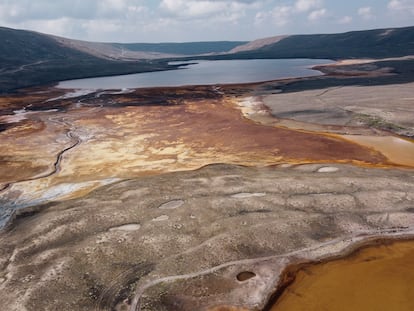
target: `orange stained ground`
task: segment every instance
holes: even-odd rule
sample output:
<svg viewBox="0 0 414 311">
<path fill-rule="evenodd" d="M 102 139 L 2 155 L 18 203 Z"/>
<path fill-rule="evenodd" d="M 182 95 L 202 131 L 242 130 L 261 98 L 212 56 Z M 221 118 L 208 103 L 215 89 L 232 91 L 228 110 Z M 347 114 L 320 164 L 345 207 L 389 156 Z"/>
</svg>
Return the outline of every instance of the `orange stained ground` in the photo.
<svg viewBox="0 0 414 311">
<path fill-rule="evenodd" d="M 315 265 L 308 266 L 299 270 L 293 283 L 286 288 L 270 311 L 321 311 L 325 310 L 346 311 L 410 311 L 414 310 L 414 241 L 402 241 L 386 245 L 365 248 L 346 258 Z"/>
<path fill-rule="evenodd" d="M 276 162 L 282 158 L 286 160 L 309 161 L 358 161 L 372 163 L 380 163 L 385 160 L 382 156 L 371 150 L 346 141 L 336 137 L 305 133 L 292 130 L 261 125 L 245 119 L 229 100 L 203 100 L 201 101 L 189 101 L 184 104 L 171 106 L 150 106 L 107 109 L 97 113 L 81 119 L 78 123 L 86 127 L 96 125 L 109 129 L 108 138 L 121 140 L 131 135 L 149 135 L 144 143 L 153 148 L 160 150 L 178 145 L 182 145 L 208 160 L 218 160 L 222 157 L 231 156 L 234 161 L 259 164 L 263 163 Z"/>
<path fill-rule="evenodd" d="M 28 120 L 0 133 L 0 146 L 5 157 L 0 161 L 1 183 L 14 182 L 37 175 L 41 170 L 52 171 L 58 152 L 68 147 L 79 137 L 83 142 L 64 154 L 57 173 L 48 184 L 117 177 L 124 178 L 170 171 L 194 169 L 212 163 L 229 163 L 245 165 L 268 165 L 286 161 L 295 163 L 308 162 L 350 162 L 374 165 L 387 165 L 387 159 L 377 152 L 333 135 L 329 136 L 261 125 L 245 118 L 235 104 L 232 96 L 223 97 L 212 94 L 211 87 L 198 87 L 194 89 L 168 89 L 138 90 L 129 94 L 84 98 L 82 107 L 76 107 L 77 99 L 56 101 L 49 103 L 35 103 L 36 107 L 43 107 L 49 105 L 54 109 L 64 107 L 65 111 L 46 111 L 27 115 Z"/>
</svg>

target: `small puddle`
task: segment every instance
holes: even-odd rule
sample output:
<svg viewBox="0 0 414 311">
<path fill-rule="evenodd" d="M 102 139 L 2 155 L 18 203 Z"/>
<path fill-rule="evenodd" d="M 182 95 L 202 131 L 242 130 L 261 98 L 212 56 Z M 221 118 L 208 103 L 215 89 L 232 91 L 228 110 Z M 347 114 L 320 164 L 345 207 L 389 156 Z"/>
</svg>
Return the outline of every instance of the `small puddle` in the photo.
<svg viewBox="0 0 414 311">
<path fill-rule="evenodd" d="M 392 162 L 396 164 L 414 167 L 414 144 L 412 141 L 392 136 L 375 136 L 353 135 L 342 135 L 346 139 L 364 146 L 370 147 L 380 152 Z"/>
<path fill-rule="evenodd" d="M 292 284 L 286 287 L 269 311 L 308 311 L 331 310 L 340 311 L 351 310 L 355 311 L 378 310 L 387 310 L 410 311 L 414 310 L 414 241 L 388 242 L 380 246 L 372 246 L 360 249 L 348 257 L 324 263 L 314 265 L 310 264 L 299 269 Z"/>
<path fill-rule="evenodd" d="M 248 271 L 244 271 L 240 273 L 236 277 L 238 281 L 243 282 L 255 277 L 256 275 L 255 273 Z"/>
</svg>

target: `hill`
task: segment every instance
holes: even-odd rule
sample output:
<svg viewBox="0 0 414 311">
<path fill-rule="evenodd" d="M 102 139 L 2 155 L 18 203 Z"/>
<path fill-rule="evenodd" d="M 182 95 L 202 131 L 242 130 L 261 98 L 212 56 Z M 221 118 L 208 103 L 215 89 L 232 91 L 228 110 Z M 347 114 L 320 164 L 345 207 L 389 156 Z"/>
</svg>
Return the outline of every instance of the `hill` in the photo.
<svg viewBox="0 0 414 311">
<path fill-rule="evenodd" d="M 168 65 L 168 60 L 191 59 L 241 59 L 264 58 L 324 58 L 335 59 L 358 58 L 384 58 L 414 55 L 414 27 L 396 28 L 349 32 L 338 34 L 327 34 L 280 36 L 256 40 L 251 42 L 231 41 L 175 43 L 104 43 L 75 40 L 28 31 L 0 27 L 0 39 L 3 44 L 0 47 L 0 93 L 23 87 L 45 84 L 62 80 L 173 69 L 176 67 Z"/>
<path fill-rule="evenodd" d="M 113 60 L 84 52 L 80 50 L 63 45 L 50 36 L 34 32 L 4 28 L 0 27 L 0 39 L 2 43 L 0 46 L 0 93 L 19 88 L 49 83 L 62 80 L 96 76 L 101 76 L 170 69 L 166 63 L 156 62 L 150 62 L 145 60 L 132 62 Z"/>
<path fill-rule="evenodd" d="M 414 55 L 414 27 L 407 27 L 403 28 L 395 28 L 348 32 L 339 34 L 294 35 L 281 38 L 272 43 L 273 38 L 269 38 L 270 44 L 261 44 L 257 45 L 250 43 L 251 48 L 241 46 L 234 50 L 235 53 L 223 56 L 225 58 L 252 58 L 256 57 L 261 58 L 331 58 L 335 59 L 346 58 L 378 58 L 397 57 L 409 55 Z M 266 39 L 256 40 L 257 41 L 266 42 Z"/>
<path fill-rule="evenodd" d="M 53 36 L 49 36 L 53 39 L 57 41 L 62 45 L 97 57 L 115 60 L 131 60 L 156 59 L 177 58 L 196 55 L 200 55 L 226 53 L 239 46 L 248 43 L 243 41 L 223 41 L 201 42 L 167 43 L 105 43 L 76 40 Z"/>
<path fill-rule="evenodd" d="M 114 75 L 172 69 L 176 67 L 167 65 L 167 61 L 155 61 L 159 59 L 174 58 L 198 54 L 224 53 L 245 42 L 209 42 L 149 44 L 145 43 L 126 44 L 118 43 L 103 43 L 75 40 L 28 31 L 0 27 L 0 39 L 2 43 L 0 47 L 0 93 L 19 88 L 49 83 L 63 80 L 90 77 Z"/>
<path fill-rule="evenodd" d="M 245 41 L 213 41 L 211 42 L 195 42 L 173 43 L 142 43 L 124 44 L 114 43 L 113 46 L 119 47 L 128 50 L 132 51 L 151 52 L 155 52 L 168 54 L 191 55 L 198 55 L 216 53 L 223 53 L 228 52 L 237 47 L 241 45 L 249 43 Z"/>
</svg>

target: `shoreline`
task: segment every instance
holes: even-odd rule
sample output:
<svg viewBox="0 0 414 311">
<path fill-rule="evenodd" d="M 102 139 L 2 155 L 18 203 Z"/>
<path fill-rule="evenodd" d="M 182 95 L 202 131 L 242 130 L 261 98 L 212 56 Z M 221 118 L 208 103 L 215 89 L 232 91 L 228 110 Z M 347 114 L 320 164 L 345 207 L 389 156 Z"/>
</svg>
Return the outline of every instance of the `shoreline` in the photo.
<svg viewBox="0 0 414 311">
<path fill-rule="evenodd" d="M 297 262 L 288 263 L 280 275 L 280 281 L 275 288 L 274 292 L 268 300 L 262 311 L 271 311 L 274 306 L 277 305 L 279 299 L 284 293 L 296 280 L 296 275 L 302 270 L 314 266 L 322 265 L 339 260 L 353 258 L 361 251 L 367 249 L 374 249 L 386 245 L 390 245 L 398 243 L 414 243 L 414 228 L 412 228 L 409 233 L 404 234 L 388 235 L 387 234 L 367 237 L 361 241 L 357 241 L 344 248 L 343 250 L 337 253 L 313 259 L 303 260 L 297 259 Z"/>
<path fill-rule="evenodd" d="M 345 60 L 325 59 L 334 63 L 327 63 L 329 64 L 311 65 L 307 66 L 308 69 L 321 72 L 321 75 L 313 75 L 305 77 L 288 77 L 254 82 L 214 84 L 211 85 L 224 86 L 249 86 L 275 82 L 288 82 L 292 80 L 314 78 L 331 75 L 324 72 L 325 67 L 331 68 L 332 67 L 336 67 L 356 65 L 370 63 L 374 63 L 382 60 L 383 59 L 357 60 Z M 44 84 L 36 84 L 17 88 L 10 90 L 11 94 L 28 89 L 43 87 L 51 87 L 62 90 L 68 90 L 75 91 L 80 89 L 72 88 L 59 88 L 58 86 L 60 82 L 86 79 L 133 75 L 136 74 L 169 71 L 180 70 L 182 66 L 192 65 L 193 63 L 184 63 L 184 65 L 180 64 L 167 65 L 171 67 L 171 68 L 149 70 L 150 71 L 140 71 L 121 74 L 99 75 L 86 75 L 78 78 L 65 80 L 55 81 Z M 130 89 L 145 89 L 168 88 L 175 88 L 188 87 L 207 86 L 203 84 L 187 84 L 189 85 L 169 86 L 157 86 L 151 87 L 129 88 Z M 407 58 L 391 58 L 386 60 L 409 60 L 413 59 L 409 57 Z M 229 59 L 232 60 L 256 60 L 256 58 L 252 58 L 250 59 Z M 342 71 L 338 70 L 335 75 L 341 76 Z M 119 90 L 119 88 L 113 89 L 103 89 L 104 91 L 115 90 Z M 278 58 L 277 60 L 288 60 L 291 58 Z M 312 60 L 319 59 L 317 58 L 306 58 Z M 6 93 L 0 93 L 2 95 L 8 95 L 7 91 Z M 265 60 L 274 60 L 272 57 Z M 100 89 L 95 89 L 94 91 L 102 90 Z M 209 61 L 215 61 L 214 59 Z M 184 59 L 183 62 L 187 62 Z M 193 60 L 189 61 L 193 62 Z"/>
<path fill-rule="evenodd" d="M 300 253 L 308 253 L 323 247 L 323 245 L 316 246 L 308 250 L 298 250 L 294 252 L 295 255 L 286 254 L 276 255 L 264 258 L 255 258 L 232 263 L 225 263 L 221 265 L 218 271 L 227 266 L 234 266 L 250 264 L 254 265 L 270 261 L 276 258 L 280 259 L 287 258 L 288 262 L 281 266 L 283 271 L 278 275 L 274 275 L 278 280 L 274 285 L 274 290 L 271 291 L 260 308 L 263 311 L 271 311 L 273 307 L 284 292 L 295 282 L 297 273 L 303 269 L 312 266 L 321 265 L 343 259 L 351 258 L 361 251 L 368 248 L 373 249 L 386 245 L 404 242 L 410 243 L 414 243 L 414 228 L 409 229 L 405 228 L 403 229 L 392 229 L 387 232 L 379 233 L 367 233 L 366 235 L 348 238 L 344 237 L 332 241 L 328 241 L 328 244 L 332 243 L 335 247 L 336 243 L 340 244 L 345 243 L 346 245 L 340 250 L 320 255 L 313 258 L 310 256 L 301 258 Z M 169 276 L 164 279 L 160 279 L 145 286 L 145 289 L 139 290 L 139 295 L 144 295 L 144 292 L 148 290 L 152 287 L 165 282 L 170 283 L 176 276 Z M 242 306 L 232 306 L 227 309 L 227 306 L 213 306 L 207 310 L 212 311 L 217 309 L 225 311 L 250 310 L 254 310 L 244 305 Z M 132 304 L 130 311 L 141 311 L 140 298 L 133 298 L 136 300 Z M 176 280 L 187 279 L 187 277 L 182 278 L 178 275 Z M 188 277 L 191 278 L 196 277 L 195 274 Z M 214 267 L 213 270 L 209 269 L 209 273 L 214 271 Z M 30 212 L 28 216 L 32 216 Z"/>
<path fill-rule="evenodd" d="M 230 311 L 234 308 L 241 308 L 241 310 L 255 310 L 270 311 L 282 294 L 295 280 L 295 275 L 302 269 L 309 266 L 320 265 L 340 259 L 345 259 L 366 248 L 372 248 L 394 243 L 403 242 L 407 242 L 414 243 L 414 227 L 412 228 L 396 229 L 386 230 L 382 233 L 375 232 L 355 235 L 348 237 L 342 237 L 305 249 L 299 249 L 287 254 L 281 254 L 265 257 L 253 258 L 220 264 L 207 270 L 185 275 L 168 276 L 163 278 L 149 281 L 137 289 L 130 305 L 129 311 L 141 311 L 141 297 L 152 287 L 166 283 L 186 280 L 217 272 L 227 267 L 238 266 L 259 266 L 263 263 L 268 263 L 276 266 L 280 273 L 273 276 L 277 281 L 272 292 L 267 295 L 263 304 L 254 306 L 236 306 L 228 307 Z M 207 311 L 213 311 L 217 309 L 227 311 L 226 306 L 214 306 L 207 307 Z M 324 248 L 333 249 L 324 254 L 320 254 Z M 253 272 L 247 271 L 241 273 L 251 273 Z"/>
<path fill-rule="evenodd" d="M 235 105 L 241 112 L 245 118 L 259 124 L 267 126 L 286 129 L 318 135 L 323 135 L 359 145 L 365 148 L 369 148 L 378 152 L 385 156 L 389 162 L 379 166 L 388 167 L 414 168 L 414 162 L 409 155 L 414 155 L 414 141 L 411 136 L 405 137 L 389 130 L 380 130 L 373 132 L 371 128 L 359 126 L 352 127 L 348 126 L 330 125 L 325 125 L 317 123 L 311 123 L 304 121 L 297 121 L 293 119 L 281 119 L 272 115 L 271 107 L 266 106 L 266 101 L 269 95 L 260 95 L 258 96 L 250 96 L 239 99 L 235 99 Z M 278 98 L 276 94 L 275 98 Z"/>
</svg>

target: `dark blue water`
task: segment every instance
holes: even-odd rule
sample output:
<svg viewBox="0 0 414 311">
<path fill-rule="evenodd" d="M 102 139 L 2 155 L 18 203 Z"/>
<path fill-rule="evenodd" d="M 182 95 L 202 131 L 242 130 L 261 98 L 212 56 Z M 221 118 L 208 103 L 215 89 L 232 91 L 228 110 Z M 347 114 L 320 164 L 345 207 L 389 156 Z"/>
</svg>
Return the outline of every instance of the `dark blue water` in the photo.
<svg viewBox="0 0 414 311">
<path fill-rule="evenodd" d="M 242 60 L 194 61 L 198 64 L 192 64 L 177 70 L 134 74 L 117 76 L 72 80 L 60 82 L 58 87 L 62 88 L 79 89 L 114 89 L 168 86 L 203 85 L 241 83 L 258 82 L 274 80 L 284 78 L 302 77 L 320 75 L 319 71 L 311 70 L 310 67 L 316 65 L 329 63 L 333 61 L 322 59 L 261 59 L 259 60 Z"/>
</svg>

